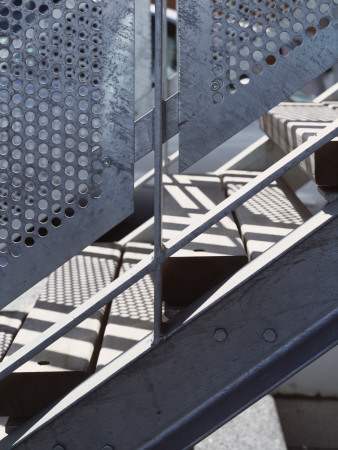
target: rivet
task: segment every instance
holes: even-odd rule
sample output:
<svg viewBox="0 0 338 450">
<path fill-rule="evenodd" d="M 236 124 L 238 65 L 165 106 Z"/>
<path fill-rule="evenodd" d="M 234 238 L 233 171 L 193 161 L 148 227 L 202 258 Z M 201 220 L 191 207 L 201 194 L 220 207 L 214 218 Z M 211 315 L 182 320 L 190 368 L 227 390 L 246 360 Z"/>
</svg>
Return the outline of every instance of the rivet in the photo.
<svg viewBox="0 0 338 450">
<path fill-rule="evenodd" d="M 113 447 L 109 445 L 105 445 L 101 450 L 114 450 L 114 448 Z"/>
<path fill-rule="evenodd" d="M 219 328 L 215 330 L 214 335 L 214 339 L 218 342 L 224 342 L 227 338 L 227 333 L 224 328 Z"/>
<path fill-rule="evenodd" d="M 266 329 L 263 333 L 263 337 L 265 341 L 271 343 L 277 340 L 277 334 L 275 330 L 273 329 Z"/>
<path fill-rule="evenodd" d="M 221 87 L 219 82 L 215 81 L 214 81 L 209 85 L 211 86 L 209 86 L 212 91 L 216 91 L 220 89 L 220 87 Z"/>
<path fill-rule="evenodd" d="M 107 157 L 103 159 L 102 162 L 103 166 L 106 168 L 110 167 L 112 163 L 111 159 Z"/>
<path fill-rule="evenodd" d="M 64 448 L 63 446 L 58 444 L 59 445 L 55 445 L 53 448 L 53 450 L 65 450 L 65 446 Z"/>
</svg>

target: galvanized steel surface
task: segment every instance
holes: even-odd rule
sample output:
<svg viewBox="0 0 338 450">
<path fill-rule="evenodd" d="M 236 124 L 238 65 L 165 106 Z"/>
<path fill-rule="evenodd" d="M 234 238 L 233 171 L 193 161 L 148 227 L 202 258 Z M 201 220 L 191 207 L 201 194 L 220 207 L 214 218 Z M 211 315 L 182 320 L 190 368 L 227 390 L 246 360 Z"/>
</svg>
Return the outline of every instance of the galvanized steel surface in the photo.
<svg viewBox="0 0 338 450">
<path fill-rule="evenodd" d="M 201 219 L 181 232 L 176 240 L 167 241 L 165 251 L 157 256 L 162 259 L 154 260 L 154 255 L 145 258 L 129 271 L 123 274 L 113 282 L 89 299 L 86 303 L 79 306 L 66 317 L 38 336 L 34 341 L 27 344 L 0 364 L 0 381 L 21 365 L 82 321 L 140 279 L 149 272 L 155 269 L 155 265 L 169 257 L 197 236 L 241 205 L 270 183 L 285 173 L 327 142 L 337 136 L 338 128 L 338 119 L 311 140 L 301 145 L 298 149 L 287 155 L 234 194 L 214 208 Z"/>
<path fill-rule="evenodd" d="M 140 118 L 135 123 L 135 161 L 138 160 L 154 149 L 154 138 L 153 134 L 154 120 L 154 109 L 153 109 Z M 163 103 L 165 122 L 163 126 L 163 142 L 165 142 L 178 133 L 179 108 L 178 101 L 179 94 L 176 93 Z"/>
<path fill-rule="evenodd" d="M 166 19 L 167 0 L 155 0 L 155 59 L 154 63 L 155 67 L 155 97 L 154 120 L 154 187 L 155 191 L 154 200 L 154 293 L 154 343 L 159 342 L 162 323 L 162 271 L 163 249 L 162 229 L 163 201 L 163 141 L 164 133 L 163 120 L 164 78 L 163 64 L 166 63 L 166 59 L 163 60 L 163 48 L 165 40 L 163 34 L 163 23 Z"/>
<path fill-rule="evenodd" d="M 134 0 L 76 2 L 72 0 L 51 3 L 15 0 L 2 2 L 0 9 L 0 73 L 0 266 L 0 308 L 5 305 L 97 238 L 132 212 L 134 144 L 134 93 Z"/>
<path fill-rule="evenodd" d="M 337 0 L 329 2 L 318 0 L 305 1 L 301 0 L 280 2 L 273 0 L 262 2 L 258 0 L 245 1 L 239 0 L 217 0 L 199 1 L 187 0 L 180 2 L 179 10 L 180 62 L 180 114 L 179 118 L 180 138 L 180 170 L 184 170 L 305 84 L 334 65 L 338 58 L 338 30 L 337 26 L 338 8 Z"/>
<path fill-rule="evenodd" d="M 140 342 L 129 352 L 122 355 L 94 375 L 33 423 L 27 424 L 0 444 L 0 449 L 16 448 L 45 449 L 48 444 L 61 441 L 72 448 L 92 449 L 91 443 L 95 442 L 97 447 L 107 442 L 120 449 L 181 449 L 198 441 L 201 437 L 233 417 L 302 366 L 321 354 L 337 342 L 337 301 L 338 284 L 335 269 L 338 255 L 334 248 L 328 246 L 328 240 L 337 238 L 337 203 L 330 205 L 254 261 L 233 277 L 202 305 L 198 315 L 186 316 L 187 320 L 158 346 L 151 349 L 149 339 Z M 215 330 L 225 328 L 228 338 L 220 342 L 214 339 Z M 274 339 L 263 339 L 267 329 L 275 330 Z M 92 424 L 100 416 L 100 432 Z M 271 301 L 277 290 L 279 294 L 278 301 Z M 319 277 L 311 276 L 314 266 Z"/>
<path fill-rule="evenodd" d="M 61 225 L 64 232 L 60 238 L 56 225 L 50 225 L 49 202 L 39 205 L 40 197 L 37 204 L 31 207 L 35 214 L 30 220 L 35 230 L 28 236 L 34 238 L 34 245 L 29 247 L 26 241 L 21 255 L 13 255 L 12 248 L 20 248 L 21 244 L 15 246 L 11 241 L 9 249 L 2 247 L 8 253 L 3 253 L 5 258 L 12 258 L 15 264 L 10 259 L 4 264 L 8 279 L 13 281 L 14 275 L 8 269 L 15 266 L 15 271 L 21 271 L 25 274 L 27 287 L 39 279 L 40 275 L 48 272 L 86 245 L 89 238 L 93 240 L 101 233 L 124 218 L 132 210 L 132 191 L 133 187 L 132 172 L 134 159 L 133 138 L 133 70 L 133 0 L 118 0 L 113 3 L 102 2 L 102 23 L 104 39 L 101 47 L 103 51 L 99 58 L 103 66 L 99 66 L 103 74 L 101 81 L 102 85 L 89 87 L 86 80 L 81 80 L 82 75 L 74 85 L 74 94 L 69 96 L 66 90 L 68 83 L 65 77 L 67 73 L 71 73 L 66 65 L 65 73 L 50 76 L 54 80 L 48 80 L 49 91 L 44 91 L 51 105 L 57 104 L 56 99 L 60 98 L 61 103 L 67 105 L 67 97 L 73 97 L 73 105 L 69 105 L 69 110 L 74 112 L 73 118 L 87 116 L 87 121 L 95 130 L 84 124 L 69 120 L 66 114 L 67 107 L 61 108 L 60 117 L 67 117 L 63 123 L 61 119 L 55 119 L 50 112 L 33 109 L 38 118 L 46 115 L 48 128 L 37 128 L 38 138 L 44 143 L 41 137 L 46 136 L 47 150 L 47 167 L 39 166 L 46 161 L 39 162 L 44 156 L 36 156 L 32 153 L 34 158 L 31 163 L 25 161 L 24 169 L 32 167 L 39 173 L 43 168 L 50 177 L 55 177 L 52 165 L 54 161 L 53 151 L 54 147 L 53 134 L 60 134 L 63 148 L 67 148 L 67 142 L 72 145 L 62 157 L 63 164 L 58 172 L 62 173 L 60 184 L 54 186 L 52 179 L 46 178 L 47 191 L 45 195 L 40 194 L 42 200 L 51 196 L 52 202 L 58 201 L 62 212 L 67 217 L 62 216 Z M 231 0 L 225 1 L 225 7 L 230 9 L 237 6 L 239 17 L 230 15 L 226 22 L 233 23 L 236 33 L 240 34 L 240 41 L 251 41 L 246 45 L 240 46 L 238 51 L 240 56 L 239 66 L 235 68 L 236 74 L 226 72 L 226 78 L 214 79 L 212 70 L 218 70 L 212 62 L 212 47 L 223 46 L 223 38 L 219 34 L 221 19 L 223 15 L 220 0 L 215 0 L 208 6 L 194 3 L 189 0 L 182 4 L 180 15 L 182 21 L 181 36 L 181 44 L 182 48 L 181 57 L 182 70 L 181 75 L 181 99 L 180 124 L 182 131 L 181 148 L 182 155 L 181 168 L 187 167 L 232 134 L 235 129 L 242 128 L 245 124 L 277 102 L 280 97 L 284 98 L 289 90 L 295 88 L 298 79 L 306 82 L 306 77 L 313 78 L 318 71 L 323 70 L 337 59 L 337 49 L 333 50 L 330 39 L 334 36 L 331 17 L 326 21 L 316 22 L 318 11 L 322 14 L 321 19 L 325 19 L 322 5 L 328 5 L 322 2 L 320 6 L 315 0 L 307 2 L 306 8 L 301 0 L 296 1 L 303 14 L 307 7 L 309 11 L 303 20 L 293 14 L 297 8 L 293 5 L 291 23 L 289 18 L 288 3 L 281 4 L 279 11 L 275 10 L 276 2 L 272 1 L 253 9 L 247 5 Z M 152 270 L 156 270 L 155 315 L 154 338 L 156 344 L 160 340 L 161 312 L 161 263 L 189 241 L 247 200 L 277 177 L 284 173 L 337 134 L 337 121 L 332 125 L 328 127 L 312 141 L 304 144 L 291 155 L 285 157 L 247 186 L 242 189 L 230 199 L 226 200 L 207 214 L 202 220 L 194 224 L 186 230 L 174 241 L 169 242 L 166 249 L 162 249 L 161 222 L 162 160 L 162 143 L 167 137 L 162 127 L 164 119 L 162 115 L 163 96 L 162 81 L 162 40 L 161 25 L 165 0 L 156 0 L 156 21 L 157 25 L 155 66 L 156 80 L 155 111 L 146 116 L 145 128 L 148 132 L 154 125 L 154 137 L 149 133 L 149 141 L 145 144 L 150 148 L 155 147 L 155 183 L 156 187 L 155 204 L 155 219 L 156 223 L 155 242 L 155 254 L 144 259 L 136 267 L 125 273 L 118 279 L 102 290 L 58 323 L 42 334 L 33 342 L 28 344 L 5 362 L 0 364 L 1 373 L 0 380 L 9 373 L 29 359 L 107 302 L 114 296 L 119 294 Z M 53 22 L 61 23 L 61 18 L 69 18 L 71 24 L 74 19 L 79 21 L 79 38 L 76 42 L 74 49 L 78 52 L 82 44 L 80 34 L 84 32 L 87 40 L 91 37 L 92 29 L 88 30 L 89 20 L 94 9 L 96 14 L 101 4 L 96 2 L 89 13 L 85 3 L 78 4 L 78 11 L 74 0 L 66 0 L 64 6 L 58 7 L 56 3 L 51 13 L 39 4 L 39 26 L 43 29 L 48 27 L 48 22 L 44 21 L 44 13 Z M 281 57 L 285 57 L 288 48 L 290 54 L 288 59 L 283 60 L 283 64 L 277 64 L 278 60 L 275 56 L 270 54 L 273 50 L 271 42 L 276 44 L 276 39 L 269 35 L 268 29 L 276 27 L 276 20 L 279 27 L 286 28 L 291 27 L 295 33 L 294 27 L 295 23 L 309 24 L 303 34 L 304 39 L 302 49 L 304 56 L 295 43 L 292 48 L 286 44 L 281 47 Z M 319 37 L 315 47 L 315 54 L 322 52 L 316 60 L 311 60 L 308 74 L 304 75 L 296 68 L 287 81 L 287 87 L 280 88 L 297 56 L 302 63 L 309 57 L 313 34 Z M 111 377 L 109 366 L 86 384 L 83 391 L 78 390 L 70 396 L 70 401 L 78 401 L 103 384 Z M 79 144 L 83 143 L 81 133 L 92 133 L 91 138 L 94 143 L 89 152 L 93 159 L 88 158 L 88 166 L 76 167 L 80 165 L 79 157 L 73 147 L 80 151 Z M 80 199 L 77 193 L 72 201 L 66 195 L 72 194 L 65 184 L 72 175 L 78 184 L 76 175 L 87 187 L 88 193 L 79 191 L 79 185 L 74 182 L 73 190 L 82 194 Z M 101 104 L 102 110 L 98 116 L 89 117 L 86 111 L 92 107 L 93 94 L 100 91 L 102 96 Z M 253 45 L 254 33 L 259 34 L 265 32 L 262 42 L 270 53 L 265 56 L 265 50 L 257 50 L 258 54 L 254 58 Z M 62 413 L 72 405 L 65 400 L 47 419 L 46 423 Z M 247 57 L 251 52 L 255 62 L 256 72 L 249 76 L 244 72 L 249 63 Z M 171 431 L 180 433 L 180 426 L 166 429 L 167 436 L 158 437 L 168 443 Z M 106 420 L 109 414 L 105 414 L 106 419 L 100 417 L 103 431 L 108 433 L 111 428 Z M 270 26 L 260 30 L 255 21 L 262 18 L 265 13 L 264 19 Z M 59 90 L 60 97 L 55 96 L 55 90 L 54 79 L 59 77 L 61 81 L 55 86 L 64 86 L 64 90 Z M 86 427 L 89 434 L 95 432 L 95 443 L 104 436 L 97 436 L 97 427 Z M 247 99 L 248 93 L 246 84 L 250 87 L 250 97 L 255 107 L 247 108 Z M 228 327 L 224 331 L 225 339 L 215 340 L 215 345 L 222 345 L 227 341 Z M 9 301 L 8 296 L 18 289 L 14 287 L 5 293 L 6 297 L 2 302 L 4 304 Z M 238 87 L 234 85 L 230 76 L 238 75 L 238 70 L 240 74 Z M 67 119 L 74 126 L 73 133 L 66 133 Z M 54 120 L 59 120 L 62 132 L 53 128 Z M 34 86 L 39 96 L 41 88 L 36 86 L 40 78 L 34 77 Z M 279 39 L 284 42 L 288 42 L 287 35 L 281 37 L 284 32 L 279 30 Z M 81 169 L 87 172 L 86 178 L 82 180 L 79 175 Z M 60 191 L 61 195 L 57 200 L 53 198 L 53 191 Z M 63 247 L 59 246 L 55 251 L 57 239 L 63 239 Z M 89 70 L 81 72 L 77 68 L 74 75 L 89 74 Z M 47 218 L 42 223 L 37 214 L 46 214 Z M 205 30 L 212 38 L 212 44 L 205 39 Z M 79 63 L 86 60 L 86 56 L 81 56 L 76 53 Z M 124 360 L 129 363 L 128 356 L 124 356 L 116 365 L 122 364 Z M 182 433 L 191 442 L 193 434 L 190 429 L 190 434 Z M 214 323 L 212 333 L 219 329 L 221 325 Z M 293 32 L 284 31 L 289 35 L 289 40 L 294 39 Z M 199 330 L 203 330 L 203 326 L 212 322 L 204 320 Z M 72 29 L 73 25 L 68 25 L 65 19 L 65 30 Z M 266 262 L 266 267 L 276 261 L 272 258 Z M 169 105 L 176 106 L 177 95 Z M 335 14 L 336 6 L 330 8 L 325 13 L 329 11 Z M 262 332 L 270 328 L 271 324 L 266 323 Z M 88 200 L 86 204 L 78 204 L 82 198 Z M 84 55 L 89 54 L 89 47 L 84 47 Z M 79 213 L 81 207 L 86 209 L 84 216 Z M 184 334 L 189 333 L 190 329 L 178 330 Z M 210 30 L 214 23 L 218 24 L 212 33 Z M 60 212 L 52 212 L 53 216 L 60 217 Z M 199 412 L 197 407 L 195 419 L 198 421 Z M 46 39 L 51 39 L 54 34 L 47 34 Z M 67 34 L 62 37 L 67 42 L 72 40 L 67 38 Z M 44 269 L 40 271 L 39 264 L 44 264 Z M 247 17 L 250 11 L 255 19 Z M 19 136 L 24 136 L 23 131 L 18 130 Z M 100 123 L 99 131 L 93 126 Z M 207 402 L 209 406 L 213 403 L 208 397 Z M 237 405 L 235 409 L 239 410 L 244 405 Z M 231 131 L 224 131 L 225 124 Z M 287 27 L 287 22 L 281 20 L 286 17 L 289 22 Z M 175 130 L 175 119 L 173 125 L 171 133 Z M 149 351 L 148 341 L 144 349 Z M 155 443 L 157 436 L 150 437 Z M 101 123 L 93 120 L 100 117 Z M 271 351 L 267 353 L 267 358 L 271 357 Z M 265 63 L 259 63 L 264 56 Z M 275 304 L 268 302 L 268 308 Z M 226 43 L 232 42 L 228 36 Z M 298 245 L 297 234 L 294 240 Z M 48 133 L 40 134 L 43 129 Z M 105 13 L 109 12 L 109 21 Z M 258 66 L 262 68 L 264 74 L 260 74 L 261 70 Z M 182 36 L 182 29 L 187 34 Z M 194 36 L 189 34 L 194 29 Z M 98 151 L 99 157 L 93 156 Z M 3 224 L 4 230 L 9 225 Z M 2 285 L 6 280 L 0 279 Z M 106 399 L 99 404 L 107 403 Z M 22 0 L 14 0 L 14 4 Z M 103 181 L 101 185 L 95 181 Z M 90 69 L 95 71 L 93 64 Z M 78 28 L 74 26 L 75 34 Z M 29 83 L 25 81 L 24 88 Z M 228 81 L 228 91 L 225 85 Z M 211 358 L 216 355 L 211 352 Z M 82 30 L 81 24 L 86 25 Z M 83 182 L 90 178 L 90 182 Z M 279 258 L 282 253 L 274 257 Z M 325 309 L 323 305 L 316 306 L 320 307 Z M 80 105 L 85 106 L 84 111 Z M 244 281 L 240 279 L 239 285 Z M 157 346 L 156 351 L 161 352 Z M 31 172 L 34 179 L 35 173 Z M 324 319 L 329 323 L 329 318 Z M 257 395 L 262 394 L 262 389 Z M 338 0 L 334 0 L 335 6 Z M 187 157 L 187 149 L 190 153 Z M 25 203 L 22 207 L 27 208 Z M 70 61 L 66 64 L 72 65 Z M 40 189 L 40 178 L 38 184 Z M 44 445 L 41 440 L 39 444 Z M 266 88 L 267 83 L 271 84 Z M 183 345 L 178 348 L 183 349 Z M 179 425 L 184 426 L 183 422 Z M 210 318 L 214 320 L 215 316 Z"/>
</svg>

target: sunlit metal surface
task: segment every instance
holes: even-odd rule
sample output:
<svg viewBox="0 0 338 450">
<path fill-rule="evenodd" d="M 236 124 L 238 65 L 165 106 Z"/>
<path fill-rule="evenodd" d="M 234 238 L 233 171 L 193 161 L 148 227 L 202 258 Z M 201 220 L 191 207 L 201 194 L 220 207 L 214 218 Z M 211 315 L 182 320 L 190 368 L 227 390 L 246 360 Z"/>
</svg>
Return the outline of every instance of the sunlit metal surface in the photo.
<svg viewBox="0 0 338 450">
<path fill-rule="evenodd" d="M 5 305 L 104 233 L 132 212 L 134 144 L 133 134 L 134 86 L 134 0 L 109 2 L 88 1 L 80 3 L 70 0 L 45 4 L 41 1 L 18 2 L 3 2 L 0 9 L 0 142 L 0 306 Z"/>
<path fill-rule="evenodd" d="M 189 0 L 180 3 L 179 15 L 180 55 L 180 118 L 180 170 L 184 170 L 305 84 L 335 64 L 338 59 L 337 31 L 338 4 L 334 1 L 324 3 L 317 0 L 277 2 L 273 0 L 265 2 L 236 0 L 199 2 Z"/>
</svg>

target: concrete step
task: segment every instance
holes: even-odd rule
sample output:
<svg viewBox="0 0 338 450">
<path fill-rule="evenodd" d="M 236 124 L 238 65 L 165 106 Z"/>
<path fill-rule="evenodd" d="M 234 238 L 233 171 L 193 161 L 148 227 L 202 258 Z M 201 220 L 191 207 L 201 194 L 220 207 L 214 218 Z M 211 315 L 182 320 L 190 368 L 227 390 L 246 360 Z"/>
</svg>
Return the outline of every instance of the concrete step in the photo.
<svg viewBox="0 0 338 450">
<path fill-rule="evenodd" d="M 195 450 L 285 450 L 287 449 L 274 399 L 270 394 L 256 403 L 194 447 Z"/>
<path fill-rule="evenodd" d="M 277 396 L 275 399 L 280 421 L 289 450 L 338 450 L 338 398 L 303 397 L 299 396 Z"/>
</svg>

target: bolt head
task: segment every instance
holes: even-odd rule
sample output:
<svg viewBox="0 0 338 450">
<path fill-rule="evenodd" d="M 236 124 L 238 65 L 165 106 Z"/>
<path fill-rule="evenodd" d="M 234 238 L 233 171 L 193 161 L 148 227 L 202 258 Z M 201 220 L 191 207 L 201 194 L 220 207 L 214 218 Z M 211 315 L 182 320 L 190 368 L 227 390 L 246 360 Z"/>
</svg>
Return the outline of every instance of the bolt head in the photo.
<svg viewBox="0 0 338 450">
<path fill-rule="evenodd" d="M 219 82 L 217 81 L 213 81 L 210 85 L 210 89 L 213 91 L 215 91 L 219 90 L 221 86 Z"/>
<path fill-rule="evenodd" d="M 110 167 L 111 166 L 111 162 L 110 158 L 107 157 L 103 159 L 102 162 L 103 166 L 106 168 Z"/>
<path fill-rule="evenodd" d="M 216 341 L 217 342 L 224 342 L 227 338 L 227 333 L 225 329 L 223 328 L 219 328 L 215 330 L 214 334 L 214 338 Z"/>
<path fill-rule="evenodd" d="M 263 338 L 266 342 L 271 343 L 275 342 L 277 338 L 277 334 L 275 330 L 273 329 L 266 329 L 263 333 Z"/>
</svg>

